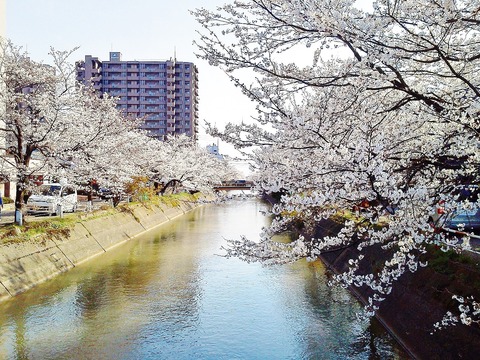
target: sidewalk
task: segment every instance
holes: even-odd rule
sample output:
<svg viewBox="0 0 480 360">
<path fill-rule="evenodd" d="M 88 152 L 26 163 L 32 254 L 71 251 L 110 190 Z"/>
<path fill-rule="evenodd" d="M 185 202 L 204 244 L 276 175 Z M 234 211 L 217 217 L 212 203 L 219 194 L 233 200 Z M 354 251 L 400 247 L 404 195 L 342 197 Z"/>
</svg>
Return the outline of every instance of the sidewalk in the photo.
<svg viewBox="0 0 480 360">
<path fill-rule="evenodd" d="M 13 223 L 14 221 L 14 211 L 15 207 L 14 203 L 9 203 L 11 204 L 4 204 L 3 208 L 1 212 L 0 221 L 0 226 Z"/>
</svg>

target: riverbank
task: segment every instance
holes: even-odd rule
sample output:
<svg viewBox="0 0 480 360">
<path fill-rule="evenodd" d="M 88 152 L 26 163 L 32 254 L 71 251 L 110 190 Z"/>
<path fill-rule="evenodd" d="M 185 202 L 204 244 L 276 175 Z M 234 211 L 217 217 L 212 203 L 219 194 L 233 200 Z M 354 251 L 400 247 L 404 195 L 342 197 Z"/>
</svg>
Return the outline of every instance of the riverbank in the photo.
<svg viewBox="0 0 480 360">
<path fill-rule="evenodd" d="M 480 274 L 475 268 L 479 266 L 473 262 L 466 262 L 460 257 L 445 257 L 438 260 L 431 259 L 430 266 L 418 270 L 414 273 L 407 272 L 395 283 L 392 291 L 381 304 L 376 316 L 385 327 L 410 354 L 413 358 L 422 359 L 476 359 L 480 351 L 480 330 L 477 325 L 468 326 L 462 325 L 451 326 L 433 333 L 434 329 L 433 324 L 441 320 L 445 313 L 459 305 L 452 298 L 452 294 L 462 294 L 471 295 L 478 291 L 480 283 Z M 323 254 L 322 260 L 328 268 L 337 273 L 345 271 L 348 267 L 348 260 L 359 256 L 359 252 L 355 246 Z M 374 271 L 375 263 L 380 263 L 387 253 L 379 247 L 375 249 L 371 248 L 368 253 L 362 252 L 364 257 L 360 263 L 359 273 L 367 273 Z M 316 237 L 334 234 L 340 230 L 341 225 L 328 220 L 322 220 L 317 229 Z M 365 304 L 371 292 L 364 286 L 360 288 L 350 288 L 351 292 Z"/>
<path fill-rule="evenodd" d="M 88 214 L 75 214 L 76 218 L 71 227 L 47 237 L 43 235 L 28 241 L 14 242 L 8 242 L 0 246 L 0 301 L 6 300 L 39 284 L 84 262 L 175 218 L 184 214 L 201 204 L 193 197 L 173 201 L 144 204 L 130 204 L 115 209 L 111 209 Z"/>
</svg>

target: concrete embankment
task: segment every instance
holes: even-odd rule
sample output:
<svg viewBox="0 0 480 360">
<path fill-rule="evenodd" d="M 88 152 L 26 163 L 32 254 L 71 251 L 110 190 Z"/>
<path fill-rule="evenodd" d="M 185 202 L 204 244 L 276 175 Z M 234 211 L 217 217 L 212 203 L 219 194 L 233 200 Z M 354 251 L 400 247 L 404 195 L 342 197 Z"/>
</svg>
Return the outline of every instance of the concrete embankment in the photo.
<svg viewBox="0 0 480 360">
<path fill-rule="evenodd" d="M 5 300 L 74 267 L 79 264 L 143 233 L 189 211 L 198 205 L 196 203 L 181 201 L 178 206 L 156 205 L 138 205 L 129 207 L 125 210 L 103 216 L 94 216 L 78 221 L 66 238 L 59 237 L 36 242 L 34 241 L 3 245 L 0 249 L 0 301 Z"/>
</svg>

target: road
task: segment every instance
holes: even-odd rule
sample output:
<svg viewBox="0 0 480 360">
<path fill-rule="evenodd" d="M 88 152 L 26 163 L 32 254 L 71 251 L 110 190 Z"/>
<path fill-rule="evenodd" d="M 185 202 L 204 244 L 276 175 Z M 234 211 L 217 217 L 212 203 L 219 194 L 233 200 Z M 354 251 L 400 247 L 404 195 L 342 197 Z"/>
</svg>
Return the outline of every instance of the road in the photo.
<svg viewBox="0 0 480 360">
<path fill-rule="evenodd" d="M 0 221 L 0 226 L 2 226 L 14 223 L 15 218 L 14 204 L 6 204 L 1 212 Z M 53 218 L 58 215 L 52 215 L 50 216 L 46 214 L 25 215 L 24 220 L 29 221 L 40 221 L 49 218 Z M 99 199 L 95 199 L 93 203 L 93 208 L 96 209 L 100 208 L 103 205 L 108 205 L 108 202 Z M 78 204 L 77 212 L 82 212 L 86 210 L 87 206 L 87 201 L 79 201 Z"/>
</svg>

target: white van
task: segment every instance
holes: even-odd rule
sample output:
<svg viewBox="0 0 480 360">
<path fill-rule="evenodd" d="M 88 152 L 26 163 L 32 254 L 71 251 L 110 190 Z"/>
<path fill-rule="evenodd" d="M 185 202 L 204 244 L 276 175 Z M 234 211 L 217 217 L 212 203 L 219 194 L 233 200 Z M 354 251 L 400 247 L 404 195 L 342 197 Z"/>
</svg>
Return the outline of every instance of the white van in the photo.
<svg viewBox="0 0 480 360">
<path fill-rule="evenodd" d="M 62 212 L 76 212 L 78 201 L 76 188 L 72 185 L 63 185 L 59 183 L 52 183 L 50 184 L 44 184 L 38 187 L 28 199 L 27 204 L 27 212 L 32 213 L 44 213 L 53 214 L 57 213 L 60 209 L 59 205 L 61 205 Z"/>
</svg>

